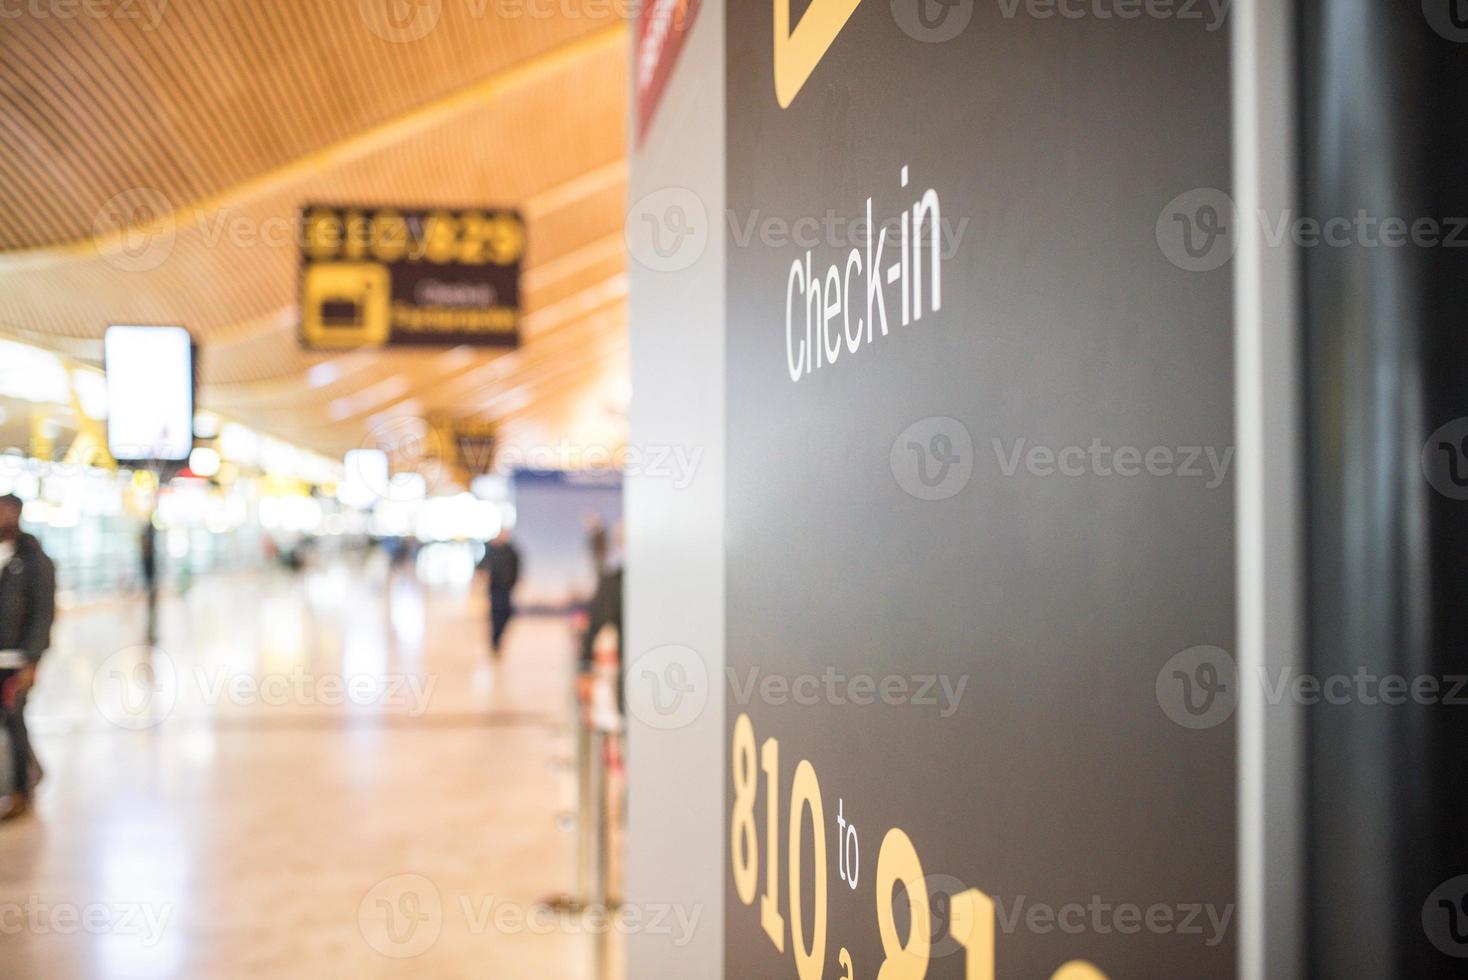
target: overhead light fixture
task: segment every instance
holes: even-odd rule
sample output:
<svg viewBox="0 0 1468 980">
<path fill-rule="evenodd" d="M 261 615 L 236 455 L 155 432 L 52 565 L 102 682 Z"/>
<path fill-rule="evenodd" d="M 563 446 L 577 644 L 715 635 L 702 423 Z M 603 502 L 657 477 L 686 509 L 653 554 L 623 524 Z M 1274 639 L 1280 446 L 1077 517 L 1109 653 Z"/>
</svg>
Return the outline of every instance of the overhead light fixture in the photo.
<svg viewBox="0 0 1468 980">
<path fill-rule="evenodd" d="M 205 478 L 212 478 L 220 473 L 221 463 L 221 457 L 217 450 L 207 447 L 198 447 L 193 449 L 189 456 L 188 469 L 196 475 Z"/>
<path fill-rule="evenodd" d="M 217 438 L 221 432 L 222 422 L 219 416 L 212 412 L 206 411 L 196 411 L 194 418 L 194 431 L 196 438 L 210 440 Z"/>
<path fill-rule="evenodd" d="M 312 366 L 307 373 L 307 382 L 313 388 L 319 388 L 330 384 L 339 379 L 343 373 L 335 361 L 326 361 Z"/>
</svg>

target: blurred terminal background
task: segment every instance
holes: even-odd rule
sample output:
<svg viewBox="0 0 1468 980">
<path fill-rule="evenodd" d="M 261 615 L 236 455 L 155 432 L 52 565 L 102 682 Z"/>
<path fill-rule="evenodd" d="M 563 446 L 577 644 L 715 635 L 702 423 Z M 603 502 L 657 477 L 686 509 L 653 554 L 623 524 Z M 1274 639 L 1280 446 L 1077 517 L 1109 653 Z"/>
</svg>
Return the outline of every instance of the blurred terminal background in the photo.
<svg viewBox="0 0 1468 980">
<path fill-rule="evenodd" d="M 625 218 L 630 4 L 428 4 L 361 1 L 144 3 L 14 6 L 0 24 L 0 492 L 23 500 L 22 524 L 55 562 L 57 622 L 26 711 L 40 774 L 28 815 L 0 829 L 0 977 L 609 976 L 619 932 L 605 921 L 616 900 L 619 736 L 615 699 L 621 500 L 629 398 Z M 385 341 L 371 312 L 314 300 L 309 263 L 334 257 L 393 267 L 395 303 L 491 309 L 495 332 Z M 174 364 L 159 362 L 128 379 L 109 379 L 105 332 L 117 326 L 183 327 L 192 341 L 192 436 L 176 455 L 144 437 L 119 443 L 120 413 L 162 410 Z M 492 658 L 489 541 L 515 548 L 514 616 Z M 66 928 L 55 909 L 96 909 L 117 928 Z M 485 247 L 500 278 L 482 292 Z M 492 917 L 497 903 L 519 916 L 517 928 Z M 436 910 L 415 933 L 415 909 Z"/>
</svg>

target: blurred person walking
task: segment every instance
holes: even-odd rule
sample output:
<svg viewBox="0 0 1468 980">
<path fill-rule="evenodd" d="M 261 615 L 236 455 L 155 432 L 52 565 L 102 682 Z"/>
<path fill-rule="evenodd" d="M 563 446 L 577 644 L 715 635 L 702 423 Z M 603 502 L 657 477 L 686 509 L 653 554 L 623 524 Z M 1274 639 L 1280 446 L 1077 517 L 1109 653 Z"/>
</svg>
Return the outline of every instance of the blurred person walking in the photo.
<svg viewBox="0 0 1468 980">
<path fill-rule="evenodd" d="M 0 496 L 0 718 L 9 740 L 10 769 L 9 804 L 0 819 L 8 820 L 22 816 L 30 810 L 32 790 L 43 774 L 31 746 L 24 718 L 27 696 L 35 681 L 36 666 L 49 646 L 55 611 L 55 578 L 53 565 L 36 538 L 21 531 L 22 500 L 12 495 Z"/>
<path fill-rule="evenodd" d="M 491 651 L 496 660 L 500 655 L 504 633 L 514 613 L 512 593 L 518 581 L 520 565 L 520 554 L 512 542 L 508 528 L 502 528 L 498 534 L 487 546 L 482 566 L 487 571 L 490 603 Z"/>
<path fill-rule="evenodd" d="M 587 533 L 588 547 L 595 576 L 600 577 L 606 569 L 608 554 L 608 537 L 605 525 L 600 514 L 594 511 L 588 511 L 583 518 L 583 523 Z"/>
<path fill-rule="evenodd" d="M 141 528 L 139 543 L 140 570 L 146 599 L 146 643 L 151 646 L 157 643 L 158 570 L 156 542 L 156 529 L 150 517 Z"/>
<path fill-rule="evenodd" d="M 579 671 L 582 682 L 583 700 L 589 700 L 596 667 L 595 657 L 599 634 L 610 627 L 615 637 L 616 679 L 616 698 L 619 711 L 623 706 L 622 678 L 623 674 L 622 620 L 623 616 L 623 528 L 619 521 L 613 532 L 616 555 L 606 548 L 600 556 L 603 563 L 598 569 L 596 590 L 588 609 L 588 623 L 582 638 L 582 647 L 579 658 Z"/>
</svg>

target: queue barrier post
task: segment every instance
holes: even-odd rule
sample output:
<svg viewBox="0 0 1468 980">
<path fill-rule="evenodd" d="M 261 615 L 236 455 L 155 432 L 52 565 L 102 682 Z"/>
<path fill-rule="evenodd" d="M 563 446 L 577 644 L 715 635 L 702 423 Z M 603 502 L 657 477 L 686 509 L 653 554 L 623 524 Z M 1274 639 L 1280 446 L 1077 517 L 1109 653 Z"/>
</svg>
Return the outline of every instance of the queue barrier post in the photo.
<svg viewBox="0 0 1468 980">
<path fill-rule="evenodd" d="M 574 893 L 547 900 L 544 904 L 562 914 L 579 914 L 590 908 L 612 909 L 611 891 L 613 820 L 621 821 L 622 805 L 609 799 L 613 783 L 608 777 L 609 760 L 621 757 L 623 721 L 619 705 L 617 651 L 620 644 L 614 627 L 605 627 L 593 645 L 596 666 L 590 672 L 574 672 L 571 694 L 576 756 L 576 879 Z M 605 976 L 610 962 L 610 930 L 596 943 L 596 976 Z"/>
</svg>

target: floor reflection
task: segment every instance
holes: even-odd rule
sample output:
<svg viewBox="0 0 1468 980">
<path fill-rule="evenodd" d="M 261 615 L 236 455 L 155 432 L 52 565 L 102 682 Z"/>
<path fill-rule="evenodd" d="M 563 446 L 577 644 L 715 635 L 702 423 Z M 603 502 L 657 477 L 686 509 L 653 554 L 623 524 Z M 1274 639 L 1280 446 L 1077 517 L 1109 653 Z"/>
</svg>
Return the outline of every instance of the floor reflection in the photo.
<svg viewBox="0 0 1468 980">
<path fill-rule="evenodd" d="M 489 902 L 524 906 L 572 886 L 572 837 L 555 826 L 565 802 L 570 737 L 565 729 L 570 640 L 561 620 L 522 618 L 512 626 L 507 657 L 497 670 L 487 661 L 484 599 L 476 593 L 426 591 L 410 576 L 369 565 L 338 565 L 297 576 L 277 572 L 201 579 L 185 597 L 167 600 L 152 677 L 136 675 L 143 624 L 140 601 L 110 601 L 67 612 L 43 668 L 29 715 L 47 772 L 33 820 L 0 828 L 0 976 L 152 978 L 165 977 L 587 977 L 591 961 L 590 941 L 571 928 L 540 934 L 499 930 L 480 910 Z M 424 882 L 438 897 L 437 913 L 406 917 Z M 403 911 L 388 931 L 387 909 Z"/>
</svg>

